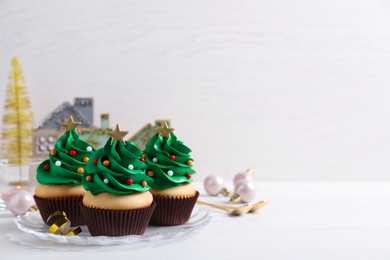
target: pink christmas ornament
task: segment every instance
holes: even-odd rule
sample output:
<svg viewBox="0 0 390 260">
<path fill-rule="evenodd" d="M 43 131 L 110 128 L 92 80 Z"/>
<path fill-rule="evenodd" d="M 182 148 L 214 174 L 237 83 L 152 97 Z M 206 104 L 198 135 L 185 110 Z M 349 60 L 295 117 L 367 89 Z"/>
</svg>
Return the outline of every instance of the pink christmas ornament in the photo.
<svg viewBox="0 0 390 260">
<path fill-rule="evenodd" d="M 22 190 L 22 189 L 27 191 L 31 193 L 33 196 L 34 192 L 34 189 L 29 187 L 22 187 L 18 186 L 16 187 L 8 188 L 3 191 L 2 194 L 2 199 L 7 202 L 12 194 L 16 191 Z"/>
<path fill-rule="evenodd" d="M 253 170 L 251 169 L 249 169 L 245 172 L 241 172 L 235 175 L 234 179 L 233 180 L 233 185 L 236 186 L 241 180 L 254 181 L 253 172 Z"/>
<path fill-rule="evenodd" d="M 247 203 L 251 201 L 255 198 L 256 194 L 256 189 L 254 184 L 255 183 L 244 179 L 240 181 L 239 181 L 235 187 L 234 192 L 230 200 L 232 202 L 240 202 Z"/>
<path fill-rule="evenodd" d="M 7 202 L 7 206 L 10 211 L 15 215 L 22 215 L 26 213 L 35 203 L 34 199 L 30 192 L 29 192 L 25 190 L 17 190 L 11 194 Z"/>
<path fill-rule="evenodd" d="M 225 186 L 225 181 L 223 177 L 219 175 L 213 174 L 215 175 L 209 175 L 204 181 L 204 188 L 207 193 L 212 196 L 217 196 L 218 194 L 222 194 L 226 196 L 227 196 L 228 192 Z"/>
</svg>

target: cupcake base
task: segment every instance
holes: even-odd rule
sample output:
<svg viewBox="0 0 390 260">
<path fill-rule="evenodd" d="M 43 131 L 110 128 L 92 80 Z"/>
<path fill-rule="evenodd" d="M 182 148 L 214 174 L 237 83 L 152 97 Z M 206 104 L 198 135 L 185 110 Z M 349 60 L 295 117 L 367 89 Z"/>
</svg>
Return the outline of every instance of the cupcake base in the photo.
<svg viewBox="0 0 390 260">
<path fill-rule="evenodd" d="M 143 235 L 145 231 L 154 210 L 156 206 L 156 202 L 152 202 L 151 206 L 144 208 L 132 210 L 111 210 L 91 208 L 86 207 L 81 201 L 80 208 L 83 214 L 90 233 L 93 236 L 115 236 L 138 235 Z"/>
<path fill-rule="evenodd" d="M 71 221 L 71 226 L 75 226 L 84 225 L 85 223 L 83 215 L 79 208 L 79 205 L 83 198 L 83 196 L 70 197 L 58 198 L 41 198 L 34 195 L 34 199 L 37 205 L 40 214 L 44 223 L 50 226 L 56 222 L 62 216 L 56 216 L 52 218 L 47 222 L 48 217 L 53 213 L 57 211 L 63 211 L 66 213 L 66 217 Z"/>
<path fill-rule="evenodd" d="M 197 190 L 195 196 L 187 198 L 172 198 L 161 196 L 154 196 L 153 200 L 155 201 L 157 205 L 150 220 L 150 224 L 154 225 L 167 226 L 180 225 L 186 223 L 190 218 L 191 214 L 196 202 L 199 195 L 199 193 Z"/>
</svg>

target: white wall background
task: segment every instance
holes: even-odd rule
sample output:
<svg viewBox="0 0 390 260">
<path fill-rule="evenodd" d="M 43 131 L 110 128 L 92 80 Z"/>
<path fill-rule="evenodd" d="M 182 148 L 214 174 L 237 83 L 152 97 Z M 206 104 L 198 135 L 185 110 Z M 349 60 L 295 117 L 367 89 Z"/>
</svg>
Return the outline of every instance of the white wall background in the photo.
<svg viewBox="0 0 390 260">
<path fill-rule="evenodd" d="M 118 122 L 122 129 L 133 133 L 147 123 L 159 119 L 170 119 L 178 137 L 193 150 L 198 180 L 212 173 L 225 174 L 228 180 L 241 170 L 253 167 L 258 180 L 390 180 L 390 2 L 378 0 L 299 1 L 277 0 L 270 1 L 194 0 L 135 1 L 113 0 L 108 1 L 96 0 L 0 0 L 0 115 L 3 110 L 4 98 L 11 58 L 15 55 L 19 57 L 32 103 L 35 120 L 39 120 L 63 101 L 72 101 L 74 97 L 95 97 L 95 122 L 99 124 L 99 113 L 109 113 L 112 127 Z"/>
</svg>

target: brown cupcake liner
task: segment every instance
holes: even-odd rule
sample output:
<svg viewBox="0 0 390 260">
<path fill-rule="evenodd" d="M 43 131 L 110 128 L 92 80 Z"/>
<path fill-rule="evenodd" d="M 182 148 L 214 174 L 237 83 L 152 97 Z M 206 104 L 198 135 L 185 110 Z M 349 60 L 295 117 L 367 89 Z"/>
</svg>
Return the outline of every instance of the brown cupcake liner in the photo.
<svg viewBox="0 0 390 260">
<path fill-rule="evenodd" d="M 84 215 L 89 231 L 92 236 L 115 236 L 138 235 L 143 235 L 145 231 L 154 210 L 156 206 L 156 202 L 152 202 L 151 206 L 144 208 L 132 210 L 112 210 L 91 208 L 84 206 L 82 202 L 80 204 L 80 208 Z"/>
<path fill-rule="evenodd" d="M 197 190 L 195 196 L 188 198 L 171 198 L 160 196 L 156 196 L 153 198 L 157 205 L 150 220 L 150 224 L 155 225 L 167 226 L 178 225 L 186 223 L 190 218 L 191 214 L 196 202 L 199 195 L 199 193 Z"/>
<path fill-rule="evenodd" d="M 58 219 L 63 216 L 57 216 L 53 217 L 47 222 L 48 217 L 53 213 L 57 211 L 63 211 L 66 213 L 66 217 L 71 221 L 71 225 L 74 226 L 84 225 L 85 223 L 83 215 L 80 210 L 79 205 L 83 198 L 83 196 L 68 197 L 60 198 L 41 198 L 34 195 L 34 198 L 43 221 L 45 223 L 50 226 L 55 223 Z"/>
</svg>

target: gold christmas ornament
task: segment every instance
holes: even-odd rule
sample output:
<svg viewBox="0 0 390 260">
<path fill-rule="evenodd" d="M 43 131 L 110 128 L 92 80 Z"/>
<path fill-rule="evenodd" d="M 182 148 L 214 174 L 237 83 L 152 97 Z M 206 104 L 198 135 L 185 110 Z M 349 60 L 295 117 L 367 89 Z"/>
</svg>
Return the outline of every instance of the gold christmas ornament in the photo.
<svg viewBox="0 0 390 260">
<path fill-rule="evenodd" d="M 124 138 L 128 133 L 128 131 L 121 131 L 118 124 L 117 124 L 114 130 L 115 131 L 108 132 L 107 134 L 112 137 L 111 142 L 111 146 L 114 142 L 115 141 L 120 141 L 124 144 L 126 144 L 126 140 L 125 142 Z"/>
<path fill-rule="evenodd" d="M 165 123 L 159 128 L 155 128 L 156 131 L 160 133 L 160 136 L 165 137 L 170 137 L 170 133 L 174 131 L 176 129 L 172 128 L 169 128 L 167 122 L 163 122 Z"/>
</svg>

